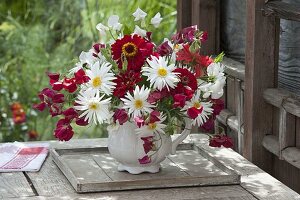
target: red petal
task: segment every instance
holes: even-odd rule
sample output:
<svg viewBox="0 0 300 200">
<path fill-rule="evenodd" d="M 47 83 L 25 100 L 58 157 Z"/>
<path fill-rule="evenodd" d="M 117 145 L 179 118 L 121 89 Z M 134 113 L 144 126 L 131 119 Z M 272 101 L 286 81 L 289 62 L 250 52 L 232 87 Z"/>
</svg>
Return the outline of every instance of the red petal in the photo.
<svg viewBox="0 0 300 200">
<path fill-rule="evenodd" d="M 63 89 L 63 85 L 62 82 L 56 82 L 52 84 L 52 89 L 58 91 L 62 90 Z"/>
<path fill-rule="evenodd" d="M 33 105 L 33 108 L 39 110 L 39 111 L 43 111 L 45 109 L 46 105 L 46 103 L 42 102 L 41 103 Z"/>
<path fill-rule="evenodd" d="M 188 116 L 192 119 L 198 118 L 197 117 L 201 112 L 196 108 L 194 107 L 192 107 L 188 109 L 187 112 Z"/>
</svg>

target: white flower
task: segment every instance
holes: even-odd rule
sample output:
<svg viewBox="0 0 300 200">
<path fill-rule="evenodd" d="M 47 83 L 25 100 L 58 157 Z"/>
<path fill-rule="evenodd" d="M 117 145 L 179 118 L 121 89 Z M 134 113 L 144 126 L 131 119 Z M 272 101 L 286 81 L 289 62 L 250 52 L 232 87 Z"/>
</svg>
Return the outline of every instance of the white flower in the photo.
<svg viewBox="0 0 300 200">
<path fill-rule="evenodd" d="M 224 67 L 220 64 L 222 63 L 212 63 L 207 67 L 207 71 L 208 77 L 211 82 L 205 83 L 207 82 L 203 82 L 199 88 L 203 93 L 203 97 L 207 99 L 210 95 L 212 99 L 218 99 L 223 95 L 224 91 L 224 89 L 223 89 L 226 82 L 226 78 L 224 72 Z"/>
<path fill-rule="evenodd" d="M 142 29 L 137 25 L 135 25 L 134 34 L 141 35 L 139 36 L 145 37 L 146 35 L 146 30 Z"/>
<path fill-rule="evenodd" d="M 212 103 L 208 102 L 201 102 L 200 99 L 200 95 L 201 91 L 198 90 L 191 100 L 187 102 L 183 110 L 188 110 L 188 109 L 193 107 L 201 111 L 195 119 L 193 119 L 192 124 L 192 125 L 196 125 L 200 126 L 206 122 L 209 117 L 209 116 L 213 111 L 212 107 Z"/>
<path fill-rule="evenodd" d="M 127 98 L 121 98 L 121 99 L 124 103 L 123 109 L 129 109 L 128 113 L 129 115 L 133 113 L 133 117 L 142 116 L 142 114 L 149 113 L 153 110 L 150 108 L 155 106 L 153 105 L 152 105 L 148 102 L 147 101 L 150 91 L 150 89 L 146 88 L 145 89 L 143 85 L 141 88 L 140 90 L 139 86 L 137 86 L 134 91 L 133 96 L 128 92 L 127 93 L 125 96 Z"/>
<path fill-rule="evenodd" d="M 158 27 L 163 18 L 161 18 L 161 14 L 159 12 L 151 19 L 151 23 L 156 29 Z"/>
<path fill-rule="evenodd" d="M 164 134 L 165 133 L 163 129 L 168 125 L 163 124 L 164 120 L 165 122 L 166 116 L 164 116 L 161 112 L 159 118 L 161 120 L 151 123 L 149 123 L 141 127 L 136 129 L 136 133 L 139 134 L 147 135 L 153 133 L 160 133 Z"/>
<path fill-rule="evenodd" d="M 85 115 L 84 121 L 88 120 L 88 123 L 91 123 L 93 121 L 96 125 L 97 123 L 101 124 L 106 121 L 111 117 L 111 114 L 109 113 L 108 106 L 110 103 L 110 99 L 112 98 L 109 98 L 102 100 L 104 96 L 103 94 L 100 98 L 99 94 L 98 92 L 95 96 L 91 91 L 86 91 L 80 93 L 76 101 L 75 99 L 75 102 L 79 104 L 78 106 L 74 106 L 75 109 L 84 112 L 78 117 L 84 117 Z"/>
<path fill-rule="evenodd" d="M 87 52 L 82 51 L 80 54 L 79 58 L 79 62 L 77 63 L 76 63 L 75 67 L 69 70 L 69 73 L 72 74 L 76 72 L 81 69 L 82 69 L 83 65 L 86 64 L 89 66 L 92 66 L 97 60 L 97 58 L 93 56 L 93 51 L 92 49 Z"/>
<path fill-rule="evenodd" d="M 105 36 L 106 35 L 106 31 L 110 30 L 109 29 L 109 28 L 101 23 L 100 23 L 96 25 L 96 29 L 99 31 L 101 36 Z"/>
<path fill-rule="evenodd" d="M 142 74 L 147 77 L 149 77 L 146 79 L 150 81 L 150 84 L 151 88 L 153 84 L 153 86 L 161 91 L 165 85 L 169 90 L 169 87 L 174 88 L 175 88 L 175 83 L 179 81 L 178 76 L 177 78 L 177 73 L 173 72 L 174 68 L 175 70 L 175 66 L 174 64 L 168 65 L 167 62 L 166 58 L 162 57 L 156 58 L 158 57 L 152 56 L 151 55 L 152 60 L 148 59 L 147 60 L 149 67 L 142 67 Z"/>
<path fill-rule="evenodd" d="M 109 17 L 108 22 L 108 27 L 109 27 L 116 31 L 120 31 L 122 26 L 123 25 L 119 23 L 119 16 L 115 15 L 113 15 Z"/>
<path fill-rule="evenodd" d="M 91 91 L 93 94 L 97 94 L 98 93 L 103 92 L 108 95 L 110 95 L 115 87 L 116 84 L 111 80 L 117 79 L 111 71 L 111 64 L 109 63 L 105 63 L 101 64 L 101 67 L 99 62 L 96 62 L 91 68 L 91 70 L 87 70 L 86 73 L 89 78 L 90 78 L 89 82 L 85 85 L 87 91 Z"/>
<path fill-rule="evenodd" d="M 138 7 L 137 9 L 133 14 L 134 18 L 135 17 L 134 21 L 143 20 L 144 20 L 144 19 L 147 15 L 147 13 L 142 10 Z"/>
</svg>

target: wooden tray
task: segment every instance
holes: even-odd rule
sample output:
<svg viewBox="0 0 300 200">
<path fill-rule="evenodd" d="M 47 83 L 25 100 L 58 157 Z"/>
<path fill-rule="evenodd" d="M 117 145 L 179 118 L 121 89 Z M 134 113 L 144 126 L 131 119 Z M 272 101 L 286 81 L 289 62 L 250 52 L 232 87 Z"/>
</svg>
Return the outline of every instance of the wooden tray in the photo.
<svg viewBox="0 0 300 200">
<path fill-rule="evenodd" d="M 170 155 L 161 164 L 162 166 L 160 172 L 155 174 L 147 173 L 136 175 L 132 175 L 126 172 L 121 172 L 117 171 L 117 167 L 118 163 L 110 156 L 107 147 L 87 148 L 65 149 L 53 149 L 50 151 L 54 161 L 78 193 L 125 190 L 159 188 L 217 185 L 240 184 L 240 176 L 214 158 L 207 152 L 198 145 L 190 144 L 185 143 L 178 146 L 176 155 Z"/>
</svg>

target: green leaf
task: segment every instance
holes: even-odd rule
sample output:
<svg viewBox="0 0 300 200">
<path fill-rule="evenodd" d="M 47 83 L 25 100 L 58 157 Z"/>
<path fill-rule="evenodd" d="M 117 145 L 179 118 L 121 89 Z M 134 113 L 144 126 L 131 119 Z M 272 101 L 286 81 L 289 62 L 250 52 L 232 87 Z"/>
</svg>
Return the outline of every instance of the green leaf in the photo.
<svg viewBox="0 0 300 200">
<path fill-rule="evenodd" d="M 128 35 L 131 34 L 132 31 L 130 29 L 127 25 L 124 25 L 123 35 L 124 33 L 124 35 Z"/>
<path fill-rule="evenodd" d="M 214 60 L 215 63 L 222 62 L 223 60 L 223 56 L 224 58 L 225 54 L 224 52 L 221 52 Z"/>
</svg>

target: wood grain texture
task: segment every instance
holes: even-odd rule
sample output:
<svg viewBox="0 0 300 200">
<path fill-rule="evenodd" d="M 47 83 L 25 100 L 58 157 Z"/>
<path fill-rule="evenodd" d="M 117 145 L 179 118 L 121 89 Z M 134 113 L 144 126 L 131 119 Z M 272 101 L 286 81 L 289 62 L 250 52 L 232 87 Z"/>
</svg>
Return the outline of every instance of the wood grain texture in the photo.
<svg viewBox="0 0 300 200">
<path fill-rule="evenodd" d="M 80 193 L 127 190 L 158 188 L 178 187 L 187 186 L 214 185 L 239 184 L 240 177 L 233 171 L 228 169 L 214 159 L 208 160 L 209 155 L 203 153 L 199 153 L 203 150 L 194 151 L 193 145 L 181 144 L 178 146 L 182 150 L 178 150 L 176 155 L 171 155 L 162 163 L 163 167 L 160 172 L 153 174 L 146 173 L 138 175 L 133 175 L 126 172 L 119 172 L 117 169 L 118 163 L 109 155 L 107 147 L 99 148 L 76 148 L 52 150 L 51 153 L 55 162 L 70 182 L 76 191 Z M 208 155 L 205 158 L 201 155 Z"/>
<path fill-rule="evenodd" d="M 35 195 L 30 186 L 23 173 L 21 172 L 16 172 L 14 173 L 0 173 L 0 199 L 5 199 L 9 198 L 18 197 L 16 198 L 23 197 L 33 196 Z"/>
<path fill-rule="evenodd" d="M 191 21 L 192 25 L 197 25 L 199 30 L 207 31 L 208 32 L 208 36 L 210 39 L 205 42 L 202 46 L 201 49 L 201 53 L 205 55 L 209 55 L 218 54 L 220 50 L 220 38 L 219 29 L 220 31 L 219 7 L 220 1 L 218 0 L 192 0 L 191 15 Z"/>
<path fill-rule="evenodd" d="M 298 117 L 300 117 L 300 97 L 286 90 L 275 88 L 269 88 L 265 90 L 263 95 L 266 102 L 278 108 L 282 107 L 283 108 L 289 113 L 294 115 Z"/>
<path fill-rule="evenodd" d="M 230 58 L 226 57 L 225 56 L 222 62 L 222 63 L 225 67 L 225 73 L 233 77 L 237 78 L 241 80 L 244 80 L 245 78 L 245 64 L 243 64 Z"/>
<path fill-rule="evenodd" d="M 280 151 L 279 142 L 277 137 L 273 135 L 266 135 L 263 139 L 262 144 L 264 147 L 265 148 L 270 152 L 279 157 L 280 153 Z"/>
<path fill-rule="evenodd" d="M 284 160 L 285 160 L 292 165 L 299 169 L 300 169 L 300 149 L 295 147 L 289 147 L 282 151 L 282 156 Z"/>
<path fill-rule="evenodd" d="M 296 147 L 300 148 L 300 119 L 298 116 L 296 119 Z"/>
<path fill-rule="evenodd" d="M 263 91 L 267 88 L 274 87 L 276 86 L 275 79 L 277 76 L 277 62 L 279 42 L 279 20 L 275 19 L 275 17 L 264 17 L 262 11 L 265 1 L 263 0 L 247 0 L 247 19 L 246 54 L 245 89 L 245 118 L 244 149 L 243 153 L 245 157 L 265 170 L 270 171 L 272 167 L 271 161 L 271 154 L 264 149 L 261 143 L 265 134 L 272 132 L 272 106 L 264 103 L 263 96 Z"/>
<path fill-rule="evenodd" d="M 203 187 L 181 188 L 162 189 L 144 190 L 129 191 L 111 192 L 94 193 L 84 194 L 76 194 L 78 195 L 65 194 L 60 196 L 50 197 L 38 197 L 28 198 L 31 200 L 70 200 L 68 199 L 81 200 L 93 199 L 96 200 L 142 200 L 164 200 L 168 199 L 173 200 L 184 200 L 182 199 L 191 200 L 255 200 L 256 198 L 254 197 L 240 186 L 216 186 L 210 187 Z"/>
<path fill-rule="evenodd" d="M 191 26 L 191 11 L 192 1 L 190 0 L 177 0 L 177 29 L 178 31 L 186 27 Z"/>
<path fill-rule="evenodd" d="M 280 18 L 289 20 L 300 21 L 300 5 L 296 4 L 292 4 L 279 1 L 270 1 L 265 4 L 264 9 L 266 13 L 266 15 L 273 15 Z"/>
</svg>

